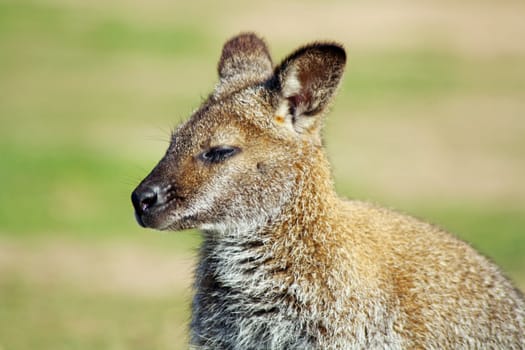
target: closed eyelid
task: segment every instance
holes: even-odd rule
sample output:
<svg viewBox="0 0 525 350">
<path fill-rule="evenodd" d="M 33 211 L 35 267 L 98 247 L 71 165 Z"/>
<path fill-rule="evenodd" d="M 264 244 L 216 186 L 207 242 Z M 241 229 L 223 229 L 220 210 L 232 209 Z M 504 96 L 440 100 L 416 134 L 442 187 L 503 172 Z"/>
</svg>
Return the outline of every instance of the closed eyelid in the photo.
<svg viewBox="0 0 525 350">
<path fill-rule="evenodd" d="M 220 145 L 222 146 L 217 146 L 211 147 L 199 154 L 199 159 L 207 163 L 219 163 L 224 161 L 232 157 L 241 151 L 240 147 L 232 146 Z"/>
</svg>

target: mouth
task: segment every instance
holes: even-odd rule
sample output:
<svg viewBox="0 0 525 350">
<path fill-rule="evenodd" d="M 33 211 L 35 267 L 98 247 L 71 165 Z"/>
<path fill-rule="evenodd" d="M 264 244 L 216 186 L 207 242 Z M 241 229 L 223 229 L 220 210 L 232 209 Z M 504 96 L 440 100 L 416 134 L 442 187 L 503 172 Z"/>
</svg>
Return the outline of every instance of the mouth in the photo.
<svg viewBox="0 0 525 350">
<path fill-rule="evenodd" d="M 138 224 L 143 227 L 161 230 L 168 228 L 173 220 L 173 213 L 179 209 L 185 198 L 177 194 L 173 186 L 168 186 L 164 188 L 157 186 L 140 185 L 132 194 L 131 199 L 133 204 L 135 217 Z"/>
<path fill-rule="evenodd" d="M 168 216 L 166 212 L 166 208 L 168 203 L 164 204 L 164 205 L 153 208 L 148 208 L 144 211 L 142 208 L 138 210 L 136 209 L 134 214 L 136 220 L 139 225 L 145 228 L 150 228 L 162 230 L 164 225 L 163 222 L 166 221 L 166 217 Z"/>
<path fill-rule="evenodd" d="M 158 211 L 141 214 L 135 212 L 135 217 L 139 225 L 145 228 L 150 228 L 161 231 L 170 230 L 175 231 L 195 228 L 198 221 L 198 216 L 192 213 L 185 212 L 183 209 L 177 210 L 166 210 L 162 211 L 160 207 Z"/>
<path fill-rule="evenodd" d="M 162 228 L 167 225 L 163 223 L 168 219 L 170 211 L 167 205 L 163 205 L 155 208 L 151 208 L 145 211 L 139 211 L 135 210 L 134 214 L 137 222 L 140 226 L 146 228 L 150 228 L 162 230 Z"/>
</svg>

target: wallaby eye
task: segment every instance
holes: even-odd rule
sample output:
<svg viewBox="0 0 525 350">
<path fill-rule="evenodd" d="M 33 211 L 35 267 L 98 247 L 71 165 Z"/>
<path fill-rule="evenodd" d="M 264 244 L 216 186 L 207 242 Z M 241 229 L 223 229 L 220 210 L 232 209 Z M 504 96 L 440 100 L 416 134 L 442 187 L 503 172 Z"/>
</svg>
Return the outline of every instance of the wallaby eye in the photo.
<svg viewBox="0 0 525 350">
<path fill-rule="evenodd" d="M 203 161 L 209 163 L 219 163 L 231 157 L 240 152 L 240 148 L 232 146 L 217 146 L 211 148 L 204 152 L 200 154 L 199 158 Z"/>
</svg>

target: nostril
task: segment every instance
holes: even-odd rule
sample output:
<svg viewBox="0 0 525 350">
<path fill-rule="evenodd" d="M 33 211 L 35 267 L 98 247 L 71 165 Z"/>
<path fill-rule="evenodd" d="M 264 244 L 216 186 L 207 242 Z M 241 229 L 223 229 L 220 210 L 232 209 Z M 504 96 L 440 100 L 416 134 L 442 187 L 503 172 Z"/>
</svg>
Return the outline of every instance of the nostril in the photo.
<svg viewBox="0 0 525 350">
<path fill-rule="evenodd" d="M 158 198 L 157 191 L 152 188 L 147 188 L 140 191 L 137 190 L 133 192 L 132 197 L 132 201 L 135 208 L 138 213 L 142 213 L 146 211 L 152 207 L 157 203 Z"/>
<path fill-rule="evenodd" d="M 151 190 L 152 191 L 145 192 L 141 198 L 140 203 L 140 208 L 141 206 L 142 211 L 146 211 L 149 208 L 155 205 L 157 201 L 157 194 L 155 191 Z"/>
</svg>

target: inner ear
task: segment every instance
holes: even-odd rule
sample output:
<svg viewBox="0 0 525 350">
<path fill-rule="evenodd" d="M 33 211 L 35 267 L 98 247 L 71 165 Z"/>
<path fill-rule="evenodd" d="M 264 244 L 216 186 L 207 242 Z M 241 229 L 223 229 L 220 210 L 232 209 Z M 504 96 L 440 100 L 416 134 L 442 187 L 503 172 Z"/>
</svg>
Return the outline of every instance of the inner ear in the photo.
<svg viewBox="0 0 525 350">
<path fill-rule="evenodd" d="M 315 43 L 299 49 L 293 53 L 288 57 L 276 68 L 275 75 L 279 83 L 280 91 L 282 98 L 286 99 L 288 103 L 290 112 L 295 119 L 303 117 L 308 117 L 320 114 L 328 105 L 337 89 L 343 73 L 346 61 L 346 55 L 344 50 L 339 44 L 323 43 Z"/>
<path fill-rule="evenodd" d="M 218 70 L 220 80 L 219 85 L 220 90 L 228 89 L 229 87 L 266 80 L 271 76 L 273 69 L 272 61 L 267 47 L 263 40 L 253 33 L 242 33 L 232 38 L 224 44 L 220 60 L 219 59 Z"/>
</svg>

